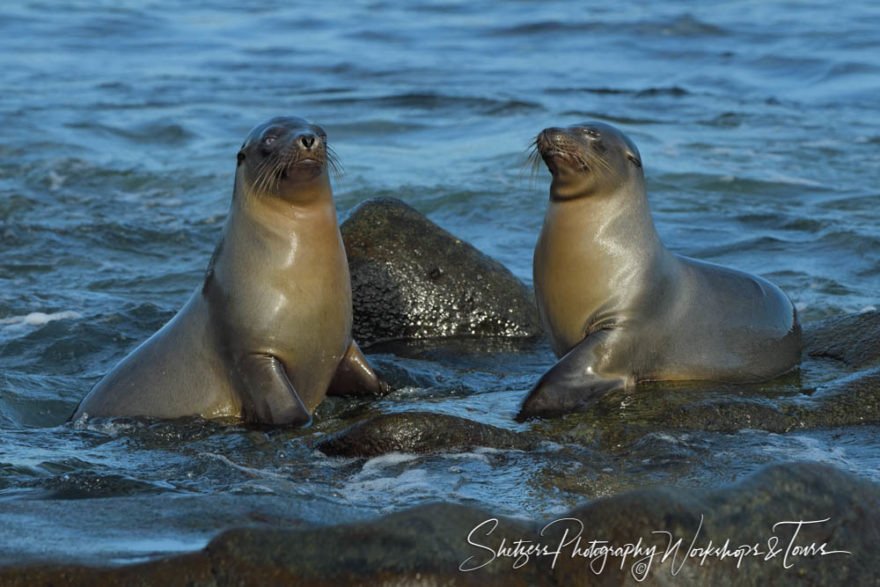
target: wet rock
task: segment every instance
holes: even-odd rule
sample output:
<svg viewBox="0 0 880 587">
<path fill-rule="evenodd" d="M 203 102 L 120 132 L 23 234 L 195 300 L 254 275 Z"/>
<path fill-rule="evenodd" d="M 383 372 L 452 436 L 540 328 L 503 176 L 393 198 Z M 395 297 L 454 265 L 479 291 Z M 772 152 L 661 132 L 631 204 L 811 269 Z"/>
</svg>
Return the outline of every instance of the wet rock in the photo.
<svg viewBox="0 0 880 587">
<path fill-rule="evenodd" d="M 376 584 L 399 585 L 502 585 L 534 585 L 535 574 L 527 572 L 519 576 L 500 567 L 479 574 L 459 572 L 458 566 L 468 557 L 463 547 L 469 531 L 492 515 L 479 509 L 461 505 L 437 503 L 397 513 L 365 523 L 325 528 L 307 532 L 244 529 L 225 532 L 207 546 L 205 552 L 217 565 L 217 579 L 220 584 L 290 584 L 305 585 Z M 528 523 L 505 520 L 498 530 L 513 535 L 528 535 Z"/>
<path fill-rule="evenodd" d="M 123 496 L 164 493 L 169 491 L 169 487 L 142 481 L 127 476 L 115 474 L 104 474 L 88 471 L 77 471 L 52 477 L 40 482 L 38 486 L 46 492 L 41 496 L 45 499 L 70 499 L 103 498 Z"/>
<path fill-rule="evenodd" d="M 570 513 L 584 524 L 584 535 L 621 545 L 643 539 L 643 548 L 656 546 L 659 552 L 648 569 L 637 564 L 638 557 L 631 556 L 620 569 L 621 558 L 610 558 L 602 577 L 605 584 L 635 584 L 633 572 L 647 572 L 652 584 L 722 585 L 789 584 L 819 585 L 842 584 L 870 584 L 880 574 L 880 559 L 873 553 L 880 535 L 880 486 L 829 466 L 813 463 L 795 463 L 769 467 L 729 488 L 707 491 L 658 489 L 631 492 L 598 501 Z M 596 578 L 584 558 L 561 557 L 553 574 L 559 584 L 591 584 Z M 743 545 L 755 546 L 764 554 L 743 556 L 738 569 L 738 557 L 720 558 L 710 555 L 701 566 L 699 556 L 687 558 L 687 551 L 694 540 L 694 548 L 722 547 L 728 539 L 731 552 Z M 852 554 L 809 556 L 788 549 L 789 545 L 800 548 L 825 545 L 825 551 L 848 551 Z M 676 555 L 660 561 L 670 544 L 669 535 L 653 532 L 669 532 L 673 541 L 683 539 Z M 794 539 L 794 524 L 773 525 L 782 522 L 827 520 L 821 523 L 802 525 Z"/>
<path fill-rule="evenodd" d="M 854 368 L 858 368 L 880 364 L 880 311 L 869 311 L 861 313 L 845 315 L 828 319 L 819 322 L 804 324 L 803 341 L 805 354 L 814 357 L 824 357 L 839 360 Z"/>
<path fill-rule="evenodd" d="M 880 367 L 846 375 L 814 388 L 802 388 L 792 383 L 776 384 L 701 387 L 701 383 L 693 383 L 688 387 L 677 384 L 654 384 L 625 392 L 615 392 L 604 397 L 589 412 L 566 415 L 562 418 L 534 422 L 530 430 L 537 436 L 588 447 L 598 446 L 604 451 L 630 453 L 634 445 L 647 435 L 659 432 L 697 431 L 735 435 L 745 429 L 765 431 L 780 434 L 795 431 L 868 425 L 880 425 Z"/>
<path fill-rule="evenodd" d="M 423 412 L 404 412 L 381 415 L 359 423 L 318 444 L 317 448 L 326 454 L 333 456 L 362 457 L 374 457 L 392 452 L 425 453 L 437 451 L 463 450 L 479 446 L 503 449 L 529 449 L 535 442 L 530 436 L 462 418 L 443 414 Z"/>
<path fill-rule="evenodd" d="M 787 432 L 799 426 L 797 416 L 787 411 L 785 407 L 758 401 L 725 400 L 709 401 L 682 407 L 669 413 L 663 418 L 671 428 L 708 431 L 732 434 L 745 429 L 755 429 L 778 433 Z"/>
<path fill-rule="evenodd" d="M 363 346 L 386 340 L 460 336 L 530 337 L 541 333 L 533 297 L 527 287 L 502 265 L 439 227 L 402 201 L 391 198 L 376 198 L 362 203 L 340 227 L 350 266 L 354 310 L 353 337 Z"/>
<path fill-rule="evenodd" d="M 867 424 L 880 424 L 880 367 L 858 372 L 834 381 L 820 389 L 813 398 L 815 405 L 802 411 L 798 415 L 803 427 L 834 427 Z"/>
<path fill-rule="evenodd" d="M 799 395 L 773 399 L 752 397 L 736 399 L 708 397 L 703 401 L 675 409 L 659 418 L 661 422 L 668 422 L 671 427 L 703 430 L 727 433 L 734 433 L 745 428 L 781 433 L 797 429 L 826 428 L 870 424 L 880 424 L 880 367 L 871 370 L 861 371 L 831 381 L 808 395 Z"/>
<path fill-rule="evenodd" d="M 735 434 L 745 428 L 780 433 L 798 430 L 872 424 L 880 424 L 880 312 L 871 311 L 838 317 L 804 326 L 804 355 L 801 370 L 767 382 L 737 385 L 706 382 L 657 382 L 640 384 L 636 389 L 612 393 L 604 397 L 585 415 L 573 414 L 565 416 L 569 429 L 573 423 L 579 432 L 573 435 L 547 422 L 537 424 L 536 429 L 568 437 L 571 442 L 592 442 L 597 435 L 604 446 L 632 443 L 645 434 L 659 430 L 695 430 Z M 587 427 L 595 430 L 588 436 L 581 432 Z"/>
<path fill-rule="evenodd" d="M 193 587 L 213 587 L 218 585 L 214 577 L 211 559 L 200 552 L 193 554 L 163 559 L 143 564 L 121 567 L 99 568 L 77 565 L 66 565 L 49 564 L 36 566 L 0 568 L 0 585 L 7 587 L 28 587 L 39 585 L 58 587 L 70 586 L 95 587 L 107 587 L 123 585 L 134 587 L 151 587 L 157 585 L 187 585 Z"/>
<path fill-rule="evenodd" d="M 415 585 L 523 585 L 634 584 L 647 577 L 647 584 L 740 585 L 744 584 L 875 585 L 880 566 L 875 550 L 880 540 L 880 485 L 816 462 L 770 466 L 731 487 L 709 490 L 670 488 L 633 491 L 592 502 L 554 519 L 532 522 L 504 518 L 474 507 L 454 504 L 429 504 L 366 522 L 313 529 L 250 528 L 225 531 L 200 552 L 127 567 L 103 569 L 57 566 L 0 568 L 0 585 L 112 585 L 187 584 L 192 585 L 290 584 L 305 585 L 364 584 Z M 524 548 L 544 546 L 543 553 L 512 554 L 518 539 Z M 621 555 L 626 546 L 641 546 L 640 554 Z M 719 557 L 724 546 L 740 555 Z M 507 556 L 497 556 L 503 540 Z M 603 546 L 622 549 L 607 553 Z"/>
</svg>

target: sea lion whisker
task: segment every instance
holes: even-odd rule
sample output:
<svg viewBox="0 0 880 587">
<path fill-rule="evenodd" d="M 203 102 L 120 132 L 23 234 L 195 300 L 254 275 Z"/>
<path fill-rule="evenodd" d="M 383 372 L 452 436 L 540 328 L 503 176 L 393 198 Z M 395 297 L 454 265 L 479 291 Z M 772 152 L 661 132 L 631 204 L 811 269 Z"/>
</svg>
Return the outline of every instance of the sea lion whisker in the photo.
<svg viewBox="0 0 880 587">
<path fill-rule="evenodd" d="M 331 146 L 325 144 L 326 161 L 331 170 L 335 179 L 340 180 L 344 174 L 344 168 L 340 162 L 337 154 Z"/>
<path fill-rule="evenodd" d="M 533 188 L 537 182 L 537 178 L 543 162 L 540 152 L 538 148 L 537 138 L 533 143 L 528 160 L 530 168 L 530 184 Z"/>
<path fill-rule="evenodd" d="M 529 171 L 529 183 L 530 189 L 534 188 L 540 163 L 540 154 L 538 151 L 538 139 L 534 138 L 526 148 L 519 172 L 520 176 L 528 169 Z"/>
<path fill-rule="evenodd" d="M 262 160 L 257 169 L 256 179 L 253 186 L 260 192 L 267 193 L 273 188 L 274 177 L 279 171 L 279 162 L 282 158 L 279 153 L 274 153 Z"/>
<path fill-rule="evenodd" d="M 270 159 L 268 158 L 259 163 L 256 170 L 256 176 L 253 185 L 253 189 L 257 192 L 266 192 L 266 185 L 267 171 L 270 166 Z"/>
<path fill-rule="evenodd" d="M 269 188 L 274 191 L 278 189 L 281 180 L 285 170 L 288 167 L 295 161 L 295 154 L 292 160 L 289 154 L 292 149 L 288 148 L 276 156 L 274 164 L 269 174 Z"/>
</svg>

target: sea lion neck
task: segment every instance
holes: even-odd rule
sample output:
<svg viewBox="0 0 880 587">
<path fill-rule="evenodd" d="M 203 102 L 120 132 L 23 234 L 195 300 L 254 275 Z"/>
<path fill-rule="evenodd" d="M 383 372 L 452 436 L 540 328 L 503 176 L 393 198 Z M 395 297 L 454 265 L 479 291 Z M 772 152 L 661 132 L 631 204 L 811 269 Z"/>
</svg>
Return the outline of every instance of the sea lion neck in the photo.
<svg viewBox="0 0 880 587">
<path fill-rule="evenodd" d="M 606 193 L 592 192 L 586 195 L 555 199 L 552 192 L 545 216 L 545 228 L 553 224 L 583 244 L 585 254 L 600 255 L 610 251 L 636 250 L 649 248 L 657 250 L 665 250 L 652 218 L 646 194 L 633 186 L 625 186 Z"/>
<path fill-rule="evenodd" d="M 328 205 L 333 206 L 332 188 L 327 170 L 325 168 L 320 174 L 313 178 L 301 181 L 284 183 L 271 193 L 262 192 L 255 189 L 241 173 L 236 174 L 233 198 L 233 205 L 262 205 L 281 208 L 317 206 Z"/>
</svg>

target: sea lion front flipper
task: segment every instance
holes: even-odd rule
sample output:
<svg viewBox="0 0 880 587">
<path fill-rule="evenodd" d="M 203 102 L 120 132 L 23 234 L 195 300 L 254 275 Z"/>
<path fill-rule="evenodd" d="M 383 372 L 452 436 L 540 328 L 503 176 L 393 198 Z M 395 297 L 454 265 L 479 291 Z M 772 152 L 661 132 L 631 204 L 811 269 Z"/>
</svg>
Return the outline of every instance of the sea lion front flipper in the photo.
<svg viewBox="0 0 880 587">
<path fill-rule="evenodd" d="M 554 417 L 573 412 L 585 412 L 604 395 L 614 390 L 624 388 L 627 382 L 622 378 L 603 378 L 597 374 L 599 363 L 608 357 L 607 339 L 610 335 L 610 330 L 603 330 L 592 334 L 580 342 L 543 375 L 525 399 L 515 420 L 522 422 L 533 417 Z"/>
<path fill-rule="evenodd" d="M 327 391 L 328 395 L 377 395 L 387 393 L 391 387 L 375 373 L 360 350 L 357 343 L 353 340 L 339 364 Z"/>
<path fill-rule="evenodd" d="M 244 400 L 244 416 L 246 421 L 254 423 L 304 425 L 311 421 L 311 416 L 290 381 L 281 362 L 277 357 L 265 354 L 247 354 L 239 361 L 238 366 L 247 396 Z"/>
</svg>

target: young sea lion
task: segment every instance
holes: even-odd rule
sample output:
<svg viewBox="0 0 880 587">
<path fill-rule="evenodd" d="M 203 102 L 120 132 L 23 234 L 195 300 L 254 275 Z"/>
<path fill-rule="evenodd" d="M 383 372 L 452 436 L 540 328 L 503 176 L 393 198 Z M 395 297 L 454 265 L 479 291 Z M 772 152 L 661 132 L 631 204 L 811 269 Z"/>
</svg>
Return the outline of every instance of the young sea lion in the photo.
<svg viewBox="0 0 880 587">
<path fill-rule="evenodd" d="M 539 313 L 559 362 L 545 373 L 524 401 L 517 420 L 586 410 L 607 392 L 649 380 L 703 380 L 745 382 L 769 379 L 792 369 L 800 359 L 801 332 L 794 305 L 778 287 L 754 275 L 673 254 L 662 244 L 654 226 L 647 202 L 641 158 L 634 143 L 612 126 L 594 121 L 563 128 L 547 128 L 536 137 L 536 150 L 552 173 L 549 204 L 534 254 L 533 275 Z"/>
<path fill-rule="evenodd" d="M 378 392 L 385 389 L 351 338 L 352 306 L 348 264 L 337 223 L 328 170 L 330 164 L 324 129 L 299 118 L 278 116 L 252 129 L 239 152 L 231 208 L 204 282 L 177 315 L 105 376 L 79 405 L 74 416 L 125 416 L 230 418 L 265 424 L 304 424 L 310 422 L 311 414 L 327 393 Z"/>
</svg>

